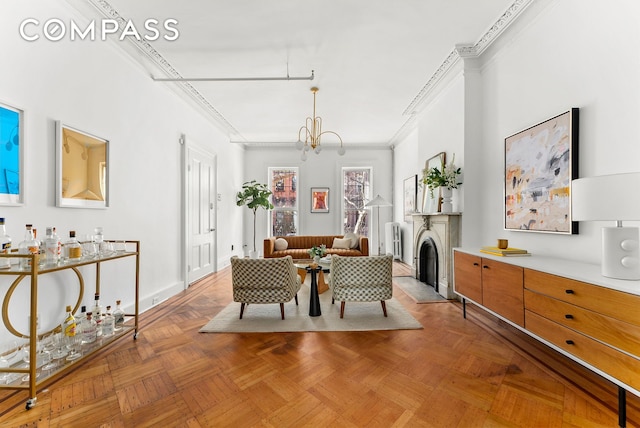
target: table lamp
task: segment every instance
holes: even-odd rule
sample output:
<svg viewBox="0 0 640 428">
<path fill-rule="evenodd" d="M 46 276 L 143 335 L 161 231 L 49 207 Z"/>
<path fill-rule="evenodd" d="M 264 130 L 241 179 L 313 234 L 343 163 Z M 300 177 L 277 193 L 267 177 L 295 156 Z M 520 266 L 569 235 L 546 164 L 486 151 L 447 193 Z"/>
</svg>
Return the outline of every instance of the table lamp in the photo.
<svg viewBox="0 0 640 428">
<path fill-rule="evenodd" d="M 381 255 L 380 237 L 379 218 L 379 207 L 384 206 L 390 206 L 392 205 L 385 200 L 378 194 L 374 199 L 365 204 L 365 207 L 369 208 L 370 207 L 377 207 L 377 213 L 376 217 L 377 223 L 377 237 L 378 255 Z"/>
<path fill-rule="evenodd" d="M 616 227 L 602 227 L 602 275 L 611 278 L 630 280 L 640 280 L 640 257 L 639 244 L 640 236 L 638 227 L 622 227 L 622 221 L 633 221 L 640 220 L 640 198 L 637 194 L 640 190 L 640 172 L 634 172 L 583 178 L 573 180 L 571 189 L 572 203 L 572 221 L 592 221 L 607 220 L 616 221 Z"/>
</svg>

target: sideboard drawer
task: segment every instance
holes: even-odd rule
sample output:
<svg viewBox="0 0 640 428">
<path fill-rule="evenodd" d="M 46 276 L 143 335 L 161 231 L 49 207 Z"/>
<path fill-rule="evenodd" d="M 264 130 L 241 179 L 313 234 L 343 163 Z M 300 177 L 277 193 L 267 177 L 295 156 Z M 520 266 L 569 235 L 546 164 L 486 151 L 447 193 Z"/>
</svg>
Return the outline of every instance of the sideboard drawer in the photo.
<svg viewBox="0 0 640 428">
<path fill-rule="evenodd" d="M 579 332 L 636 356 L 640 356 L 640 327 L 561 301 L 529 290 L 525 290 L 525 308 L 530 311 L 571 329 Z M 525 319 L 525 328 L 529 328 Z"/>
<path fill-rule="evenodd" d="M 538 315 L 531 311 L 525 310 L 526 329 L 560 348 L 626 384 L 636 389 L 640 389 L 640 360 L 639 360 L 599 342 Z"/>
<path fill-rule="evenodd" d="M 532 290 L 555 298 L 611 317 L 632 324 L 640 326 L 640 296 L 635 295 L 566 278 L 530 269 L 524 269 L 524 289 Z"/>
</svg>

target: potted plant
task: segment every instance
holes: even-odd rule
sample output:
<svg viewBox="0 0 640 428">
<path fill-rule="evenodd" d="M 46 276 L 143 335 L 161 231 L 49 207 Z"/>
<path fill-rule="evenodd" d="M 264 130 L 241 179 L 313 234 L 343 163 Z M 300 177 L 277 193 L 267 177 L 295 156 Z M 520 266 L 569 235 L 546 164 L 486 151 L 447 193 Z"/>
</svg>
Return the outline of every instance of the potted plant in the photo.
<svg viewBox="0 0 640 428">
<path fill-rule="evenodd" d="M 326 245 L 323 244 L 319 246 L 315 246 L 311 247 L 308 251 L 308 254 L 313 258 L 314 262 L 318 263 L 321 257 L 324 257 L 326 253 Z"/>
<path fill-rule="evenodd" d="M 458 187 L 462 182 L 458 180 L 461 173 L 461 168 L 455 166 L 454 162 L 455 158 L 455 154 L 452 160 L 447 166 L 443 161 L 441 168 L 435 167 L 423 170 L 422 184 L 428 187 L 431 197 L 434 198 L 434 189 L 441 188 L 442 190 L 443 203 L 442 212 L 451 212 L 451 200 L 452 190 Z"/>
<path fill-rule="evenodd" d="M 253 211 L 253 250 L 250 254 L 250 257 L 255 258 L 257 254 L 256 247 L 256 213 L 259 208 L 264 208 L 266 211 L 274 208 L 273 204 L 270 202 L 269 197 L 272 193 L 265 184 L 259 183 L 255 180 L 243 183 L 242 190 L 236 194 L 236 202 L 237 206 L 241 206 L 245 205 Z"/>
</svg>

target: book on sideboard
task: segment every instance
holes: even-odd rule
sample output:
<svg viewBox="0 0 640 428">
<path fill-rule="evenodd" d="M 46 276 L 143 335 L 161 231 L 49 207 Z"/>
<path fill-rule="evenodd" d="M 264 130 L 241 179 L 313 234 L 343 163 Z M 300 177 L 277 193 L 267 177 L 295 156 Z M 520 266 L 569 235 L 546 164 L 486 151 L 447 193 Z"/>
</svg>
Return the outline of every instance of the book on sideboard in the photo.
<svg viewBox="0 0 640 428">
<path fill-rule="evenodd" d="M 532 255 L 527 250 L 518 248 L 511 248 L 501 249 L 497 247 L 491 247 L 485 246 L 480 249 L 480 252 L 498 256 L 508 257 L 511 256 L 527 256 Z"/>
</svg>

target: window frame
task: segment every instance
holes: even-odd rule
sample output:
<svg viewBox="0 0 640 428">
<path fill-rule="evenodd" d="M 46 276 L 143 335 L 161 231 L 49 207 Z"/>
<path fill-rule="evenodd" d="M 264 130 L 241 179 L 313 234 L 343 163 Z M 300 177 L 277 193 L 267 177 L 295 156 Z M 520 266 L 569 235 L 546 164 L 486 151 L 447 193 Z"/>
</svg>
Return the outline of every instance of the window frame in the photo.
<svg viewBox="0 0 640 428">
<path fill-rule="evenodd" d="M 363 193 L 363 209 L 365 210 L 367 218 L 366 219 L 367 237 L 371 238 L 371 209 L 364 207 L 364 205 L 373 198 L 372 194 L 373 194 L 372 188 L 373 184 L 373 166 L 350 166 L 341 168 L 340 184 L 341 190 L 341 202 L 340 206 L 341 214 L 341 229 L 343 234 L 346 233 L 345 226 L 345 222 L 347 211 L 349 211 L 345 206 L 346 191 L 345 184 L 345 173 L 349 171 L 368 171 L 369 179 L 365 186 L 367 187 Z M 355 231 L 353 232 L 357 233 L 359 232 Z"/>
<path fill-rule="evenodd" d="M 295 177 L 291 184 L 291 189 L 295 194 L 295 202 L 294 206 L 282 207 L 277 207 L 274 201 L 275 192 L 270 196 L 270 200 L 274 207 L 273 209 L 269 211 L 267 218 L 267 237 L 280 236 L 274 234 L 273 227 L 273 217 L 278 212 L 293 212 L 294 220 L 295 235 L 299 234 L 300 192 L 300 181 L 299 167 L 295 166 L 283 166 L 279 167 L 268 167 L 268 182 L 269 190 L 274 191 L 274 171 L 284 171 L 282 170 L 293 172 Z"/>
</svg>

